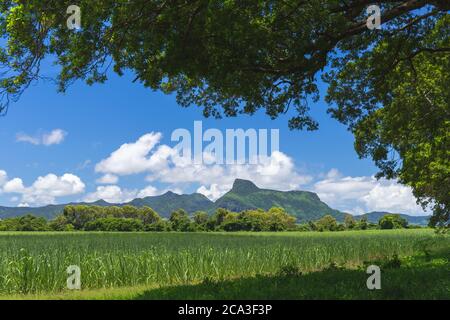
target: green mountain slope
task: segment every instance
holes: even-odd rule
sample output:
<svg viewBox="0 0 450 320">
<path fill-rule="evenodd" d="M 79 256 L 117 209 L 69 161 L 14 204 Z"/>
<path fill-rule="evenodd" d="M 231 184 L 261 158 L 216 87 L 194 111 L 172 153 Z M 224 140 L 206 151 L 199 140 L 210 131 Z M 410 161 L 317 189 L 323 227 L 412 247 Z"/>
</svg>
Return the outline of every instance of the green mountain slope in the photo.
<svg viewBox="0 0 450 320">
<path fill-rule="evenodd" d="M 315 193 L 303 191 L 289 191 L 285 192 L 258 188 L 256 185 L 249 181 L 237 179 L 234 184 L 232 189 L 227 193 L 216 201 L 214 205 L 215 208 L 225 208 L 234 211 L 240 211 L 250 209 L 260 208 L 267 210 L 275 206 L 282 207 L 290 214 L 296 216 L 299 222 L 304 222 L 318 219 L 328 214 L 333 216 L 340 221 L 344 220 L 345 213 L 333 209 L 323 202 L 320 199 Z"/>
<path fill-rule="evenodd" d="M 148 197 L 140 199 L 136 199 L 126 204 L 134 206 L 139 207 L 147 206 L 150 207 L 160 214 L 163 217 L 169 217 L 172 212 L 181 208 L 182 209 L 191 214 L 197 211 L 208 211 L 212 207 L 214 203 L 206 197 L 204 195 L 196 193 L 188 195 L 180 195 L 169 191 L 163 195 L 157 196 Z"/>
<path fill-rule="evenodd" d="M 47 219 L 54 219 L 57 215 L 61 214 L 65 206 L 73 204 L 81 204 L 79 205 L 85 204 L 87 205 L 88 203 L 68 203 L 70 204 L 50 205 L 42 207 L 0 207 L 0 219 L 12 218 L 13 217 L 23 216 L 29 214 L 40 217 L 43 217 Z M 105 201 L 100 200 L 93 203 L 89 203 L 91 205 L 104 206 L 108 206 L 112 205 Z"/>
</svg>

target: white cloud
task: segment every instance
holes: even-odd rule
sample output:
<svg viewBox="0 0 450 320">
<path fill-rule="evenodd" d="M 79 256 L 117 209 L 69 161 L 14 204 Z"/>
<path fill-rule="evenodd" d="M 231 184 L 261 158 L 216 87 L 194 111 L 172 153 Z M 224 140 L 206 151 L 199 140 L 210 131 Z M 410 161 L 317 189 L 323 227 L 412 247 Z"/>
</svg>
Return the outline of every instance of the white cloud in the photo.
<svg viewBox="0 0 450 320">
<path fill-rule="evenodd" d="M 134 143 L 123 144 L 119 149 L 115 151 L 106 159 L 96 165 L 96 172 L 113 174 L 118 175 L 127 175 L 139 173 L 154 169 L 155 169 L 165 161 L 169 155 L 165 153 L 171 148 L 159 147 L 155 155 L 149 156 L 150 151 L 158 144 L 162 136 L 161 133 L 151 133 L 143 136 L 137 141 Z M 165 159 L 161 158 L 165 156 Z"/>
<path fill-rule="evenodd" d="M 96 171 L 104 174 L 121 175 L 127 175 L 141 173 L 147 173 L 147 181 L 151 182 L 158 181 L 176 186 L 191 183 L 202 185 L 198 190 L 212 199 L 219 197 L 229 190 L 236 178 L 249 179 L 261 187 L 275 188 L 281 190 L 291 190 L 296 189 L 312 180 L 311 176 L 299 174 L 296 169 L 293 160 L 282 152 L 276 151 L 269 157 L 262 158 L 258 165 L 244 164 L 240 165 L 196 164 L 184 157 L 180 157 L 175 148 L 159 144 L 162 137 L 161 133 L 151 133 L 143 136 L 133 143 L 124 144 L 107 158 L 96 165 Z"/>
<path fill-rule="evenodd" d="M 112 174 L 105 174 L 105 175 L 95 181 L 99 184 L 117 184 L 119 179 L 118 177 Z"/>
<path fill-rule="evenodd" d="M 2 170 L 0 170 L 0 189 L 7 181 L 7 175 L 6 171 Z"/>
<path fill-rule="evenodd" d="M 3 191 L 6 193 L 23 193 L 25 190 L 25 186 L 24 188 L 23 181 L 19 178 L 15 178 L 11 180 L 5 183 L 5 184 L 3 187 Z"/>
<path fill-rule="evenodd" d="M 150 185 L 140 191 L 137 196 L 139 198 L 144 198 L 146 197 L 159 195 L 162 193 L 158 191 L 158 189 L 153 186 Z"/>
<path fill-rule="evenodd" d="M 56 129 L 51 132 L 52 133 L 44 134 L 42 138 L 42 143 L 47 146 L 58 144 L 62 143 L 65 138 L 65 137 L 67 134 L 66 132 L 60 129 Z"/>
<path fill-rule="evenodd" d="M 374 177 L 369 177 L 365 176 L 359 177 L 343 177 L 335 168 L 328 173 L 324 179 L 315 183 L 313 189 L 318 194 L 321 199 L 332 207 L 338 209 L 355 214 L 359 214 L 374 211 L 386 211 L 396 213 L 403 213 L 419 215 L 424 214 L 423 208 L 416 204 L 416 198 L 413 196 L 411 188 L 400 184 L 395 181 L 383 179 L 378 180 Z"/>
<path fill-rule="evenodd" d="M 22 133 L 18 133 L 16 136 L 16 142 L 22 142 L 29 143 L 35 145 L 42 145 L 49 146 L 58 144 L 62 143 L 67 135 L 67 132 L 61 129 L 55 129 L 48 133 L 41 133 L 33 136 Z"/>
<path fill-rule="evenodd" d="M 200 186 L 202 187 L 198 188 L 197 193 L 199 193 L 214 201 L 221 197 L 224 194 L 230 190 L 230 186 L 229 185 L 225 186 L 218 184 L 213 184 L 208 188 L 205 186 Z"/>
<path fill-rule="evenodd" d="M 87 195 L 84 199 L 85 202 L 94 202 L 98 200 L 104 200 L 110 203 L 116 203 L 116 204 L 128 202 L 132 200 L 136 197 L 137 191 L 135 190 L 122 190 L 119 186 L 113 185 L 109 185 L 107 186 L 101 186 L 97 187 L 96 191 Z"/>
<path fill-rule="evenodd" d="M 108 185 L 106 186 L 100 186 L 96 188 L 96 191 L 88 194 L 84 197 L 83 201 L 88 202 L 94 202 L 100 200 L 104 200 L 110 203 L 120 204 L 129 202 L 137 198 L 143 198 L 151 196 L 157 196 L 165 193 L 171 191 L 178 194 L 182 194 L 184 192 L 178 188 L 167 188 L 159 191 L 156 187 L 150 185 L 141 190 L 133 190 L 123 189 L 116 185 Z"/>
<path fill-rule="evenodd" d="M 18 133 L 16 136 L 16 141 L 19 142 L 23 142 L 32 144 L 37 145 L 39 145 L 41 141 L 40 142 L 40 138 L 36 137 L 33 137 L 29 135 L 22 133 Z"/>
<path fill-rule="evenodd" d="M 4 193 L 11 193 L 20 194 L 22 204 L 43 205 L 51 204 L 55 203 L 57 197 L 61 197 L 83 193 L 85 188 L 85 185 L 80 178 L 72 174 L 64 174 L 63 176 L 59 177 L 54 174 L 49 174 L 45 176 L 40 177 L 29 187 L 24 186 L 22 179 L 18 178 L 11 179 L 4 184 L 2 189 Z"/>
</svg>

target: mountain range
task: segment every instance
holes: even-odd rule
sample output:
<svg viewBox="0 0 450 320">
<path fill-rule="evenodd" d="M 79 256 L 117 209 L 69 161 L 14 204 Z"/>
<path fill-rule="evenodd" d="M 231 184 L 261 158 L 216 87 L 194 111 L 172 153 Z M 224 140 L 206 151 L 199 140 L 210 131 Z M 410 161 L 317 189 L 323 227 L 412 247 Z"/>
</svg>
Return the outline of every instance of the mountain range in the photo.
<svg viewBox="0 0 450 320">
<path fill-rule="evenodd" d="M 312 192 L 304 191 L 280 191 L 258 188 L 252 181 L 237 179 L 234 183 L 232 189 L 214 202 L 199 193 L 179 195 L 170 191 L 162 195 L 135 199 L 127 203 L 119 204 L 114 204 L 101 200 L 91 203 L 73 203 L 47 206 L 36 208 L 24 207 L 0 207 L 0 219 L 31 214 L 51 219 L 61 213 L 66 205 L 83 204 L 87 205 L 110 206 L 117 205 L 121 206 L 128 205 L 139 207 L 148 206 L 152 208 L 162 216 L 167 218 L 175 210 L 182 208 L 191 214 L 197 211 L 205 211 L 212 214 L 217 208 L 223 208 L 238 212 L 245 210 L 259 208 L 267 210 L 274 206 L 282 207 L 289 213 L 297 217 L 297 222 L 305 222 L 318 219 L 327 214 L 331 215 L 339 221 L 344 221 L 345 213 L 331 208 L 325 203 L 321 201 L 318 195 Z M 411 216 L 403 214 L 402 216 L 412 224 L 426 225 L 428 217 L 424 216 L 420 217 Z M 387 212 L 373 212 L 363 215 L 371 222 L 377 222 Z"/>
</svg>

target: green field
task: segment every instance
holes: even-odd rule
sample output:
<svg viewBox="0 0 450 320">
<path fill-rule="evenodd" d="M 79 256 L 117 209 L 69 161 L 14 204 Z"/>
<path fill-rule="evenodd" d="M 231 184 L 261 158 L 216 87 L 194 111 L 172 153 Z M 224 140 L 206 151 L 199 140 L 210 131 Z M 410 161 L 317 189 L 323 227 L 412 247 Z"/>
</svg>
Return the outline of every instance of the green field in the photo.
<svg viewBox="0 0 450 320">
<path fill-rule="evenodd" d="M 0 298 L 127 299 L 295 299 L 320 299 L 335 298 L 342 299 L 369 298 L 392 299 L 415 298 L 450 299 L 450 236 L 435 235 L 433 230 L 421 230 L 359 231 L 325 233 L 313 232 L 260 233 L 20 233 L 0 233 Z M 367 275 L 364 266 L 370 263 L 379 264 L 382 270 L 382 290 L 369 291 L 366 286 Z M 66 289 L 66 268 L 71 265 L 77 265 L 81 268 L 82 291 L 70 292 Z"/>
</svg>

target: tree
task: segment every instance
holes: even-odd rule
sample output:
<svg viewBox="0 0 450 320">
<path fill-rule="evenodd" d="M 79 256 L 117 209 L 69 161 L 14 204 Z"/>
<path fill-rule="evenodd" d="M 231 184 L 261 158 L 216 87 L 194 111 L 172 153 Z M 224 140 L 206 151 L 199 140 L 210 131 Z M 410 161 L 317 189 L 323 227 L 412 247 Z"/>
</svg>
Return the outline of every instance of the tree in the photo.
<svg viewBox="0 0 450 320">
<path fill-rule="evenodd" d="M 49 222 L 49 228 L 54 231 L 72 231 L 74 230 L 74 226 L 72 224 L 68 223 L 67 219 L 64 215 L 60 215 L 56 217 L 56 218 Z"/>
<path fill-rule="evenodd" d="M 201 230 L 205 230 L 207 228 L 207 224 L 209 219 L 209 214 L 203 211 L 199 211 L 195 213 L 194 212 L 193 218 L 194 222 L 197 226 L 197 228 Z"/>
<path fill-rule="evenodd" d="M 145 226 L 145 231 L 158 232 L 165 232 L 172 231 L 172 228 L 171 223 L 166 220 L 162 219 L 152 224 L 146 225 Z"/>
<path fill-rule="evenodd" d="M 133 218 L 119 218 L 110 217 L 106 218 L 101 218 L 88 222 L 85 227 L 85 231 L 100 231 L 115 232 L 113 231 L 120 232 L 133 232 L 140 231 L 144 230 L 144 226 L 141 220 Z"/>
<path fill-rule="evenodd" d="M 296 222 L 296 217 L 290 215 L 282 208 L 277 207 L 273 207 L 267 212 L 268 216 L 268 227 L 269 231 L 281 231 L 294 230 Z"/>
<path fill-rule="evenodd" d="M 356 222 L 353 216 L 349 214 L 346 214 L 344 220 L 344 222 L 345 228 L 351 230 L 355 228 L 356 224 Z"/>
<path fill-rule="evenodd" d="M 449 158 L 450 124 L 448 107 L 450 78 L 448 71 L 450 62 L 449 14 L 450 2 L 446 0 L 379 0 L 383 25 L 381 30 L 368 30 L 366 9 L 373 0 L 249 1 L 197 0 L 189 1 L 172 1 L 80 0 L 83 28 L 76 32 L 67 29 L 65 13 L 70 1 L 40 0 L 5 0 L 0 5 L 0 36 L 7 43 L 0 51 L 0 94 L 3 99 L 2 110 L 6 111 L 9 101 L 15 101 L 29 85 L 42 77 L 40 65 L 46 57 L 52 57 L 61 68 L 57 81 L 59 90 L 64 91 L 79 78 L 90 84 L 106 81 L 110 65 L 119 76 L 129 69 L 135 74 L 135 80 L 150 88 L 176 94 L 181 106 L 202 105 L 205 116 L 235 116 L 241 113 L 253 114 L 262 108 L 272 119 L 284 114 L 290 114 L 289 128 L 315 130 L 319 125 L 309 114 L 309 102 L 319 100 L 317 79 L 320 75 L 330 85 L 326 99 L 331 105 L 330 114 L 350 128 L 356 138 L 355 147 L 360 157 L 371 157 L 380 169 L 378 177 L 395 178 L 412 187 L 415 195 L 423 206 L 433 206 L 436 223 L 448 226 L 450 171 Z"/>
<path fill-rule="evenodd" d="M 387 214 L 382 217 L 379 221 L 379 225 L 381 229 L 392 229 L 407 228 L 408 224 L 407 220 L 402 218 L 400 215 L 396 214 Z"/>
<path fill-rule="evenodd" d="M 338 227 L 337 221 L 336 220 L 333 216 L 329 215 L 325 215 L 325 216 L 315 222 L 316 227 L 318 231 L 337 231 Z"/>
<path fill-rule="evenodd" d="M 191 221 L 186 211 L 182 209 L 180 209 L 173 212 L 172 213 L 169 220 L 174 231 L 181 231 L 179 232 L 191 231 Z"/>
<path fill-rule="evenodd" d="M 26 215 L 19 217 L 6 219 L 4 220 L 0 220 L 0 231 L 48 231 L 49 227 L 45 218 L 41 217 L 36 217 L 32 215 Z"/>
<path fill-rule="evenodd" d="M 228 215 L 232 213 L 228 210 L 223 208 L 217 208 L 215 212 L 210 219 L 207 224 L 207 226 L 209 230 L 213 230 L 220 227 L 225 220 Z"/>
<path fill-rule="evenodd" d="M 368 229 L 369 226 L 367 217 L 363 216 L 365 217 L 363 217 L 358 221 L 357 225 L 357 229 L 361 230 L 365 230 Z"/>
<path fill-rule="evenodd" d="M 145 225 L 149 224 L 153 224 L 158 223 L 161 219 L 161 218 L 158 213 L 151 208 L 146 206 L 144 206 L 138 210 L 140 215 L 140 218 Z"/>
<path fill-rule="evenodd" d="M 194 222 L 199 225 L 203 225 L 208 222 L 209 217 L 208 213 L 207 213 L 203 211 L 199 211 L 195 213 L 193 217 Z"/>
</svg>

